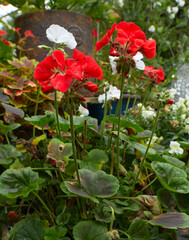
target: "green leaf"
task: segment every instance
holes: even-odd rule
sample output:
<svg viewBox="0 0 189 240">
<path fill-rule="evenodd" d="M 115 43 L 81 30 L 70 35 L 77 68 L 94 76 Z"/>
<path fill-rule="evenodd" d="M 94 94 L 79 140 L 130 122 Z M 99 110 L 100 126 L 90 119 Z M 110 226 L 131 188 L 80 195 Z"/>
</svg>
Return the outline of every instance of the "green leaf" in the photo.
<svg viewBox="0 0 189 240">
<path fill-rule="evenodd" d="M 88 169 L 92 171 L 97 171 L 101 169 L 103 164 L 108 161 L 108 155 L 102 150 L 96 149 L 94 149 L 90 151 L 87 156 L 85 160 L 86 161 L 80 161 L 80 167 L 83 168 Z"/>
<path fill-rule="evenodd" d="M 139 132 L 143 132 L 144 130 L 143 128 L 138 125 L 133 123 L 133 122 L 121 119 L 120 124 L 121 127 L 124 128 L 128 127 L 134 129 L 136 133 Z M 109 122 L 113 124 L 118 124 L 119 121 L 118 118 L 117 118 L 113 116 L 107 116 L 106 119 L 107 122 Z"/>
<path fill-rule="evenodd" d="M 39 184 L 40 184 L 45 180 L 41 178 L 39 178 L 38 173 L 32 171 L 30 167 L 25 168 L 16 170 L 14 169 L 9 169 L 3 172 L 3 173 L 0 177 L 0 194 L 10 198 L 15 198 L 19 196 L 27 197 L 29 193 L 35 190 L 39 190 Z"/>
<path fill-rule="evenodd" d="M 154 217 L 153 219 L 148 222 L 153 225 L 158 226 L 165 228 L 172 229 L 185 228 L 189 228 L 189 215 L 185 214 L 186 213 L 174 212 L 169 212 L 171 213 L 166 213 L 159 216 Z"/>
<path fill-rule="evenodd" d="M 163 207 L 166 208 L 173 209 L 175 206 L 176 205 L 175 202 L 173 198 L 173 193 L 163 188 L 161 188 L 157 191 L 157 195 L 160 202 Z M 183 197 L 183 194 L 179 194 L 182 195 Z M 186 196 L 185 194 L 184 197 Z"/>
<path fill-rule="evenodd" d="M 46 230 L 45 235 L 45 239 L 43 240 L 59 240 L 61 236 L 62 237 L 65 236 L 66 232 L 67 232 L 67 228 L 60 226 L 56 226 L 58 225 L 51 227 L 47 229 Z"/>
<path fill-rule="evenodd" d="M 130 142 L 134 148 L 141 152 L 143 155 L 145 154 L 147 147 L 137 142 Z M 156 152 L 154 149 L 150 148 L 148 149 L 148 153 L 155 154 Z"/>
<path fill-rule="evenodd" d="M 106 227 L 105 226 L 94 221 L 81 221 L 81 222 L 74 226 L 73 231 L 74 240 L 107 240 L 107 236 L 106 235 L 108 231 Z"/>
<path fill-rule="evenodd" d="M 119 183 L 116 177 L 115 177 L 111 175 L 107 174 L 103 171 L 92 172 L 92 171 L 85 169 L 80 169 L 79 172 L 82 188 L 79 188 L 78 182 L 73 182 L 67 181 L 66 180 L 65 185 L 70 192 L 83 197 L 89 198 L 93 201 L 97 203 L 99 202 L 96 197 L 104 198 L 109 197 L 110 197 L 116 194 L 116 193 L 119 188 Z"/>
<path fill-rule="evenodd" d="M 21 152 L 17 151 L 15 147 L 11 145 L 5 144 L 0 144 L 0 164 L 11 164 L 13 160 L 17 157 L 21 156 L 22 154 Z"/>
<path fill-rule="evenodd" d="M 55 121 L 54 118 L 46 115 L 47 116 L 43 115 L 36 115 L 38 116 L 26 117 L 24 118 L 25 120 L 31 123 L 36 126 L 43 128 L 48 124 Z"/>
<path fill-rule="evenodd" d="M 21 124 L 17 123 L 15 123 L 11 125 L 6 125 L 0 122 L 0 133 L 1 133 L 5 135 L 9 134 L 7 133 L 21 126 Z"/>
<path fill-rule="evenodd" d="M 45 234 L 45 229 L 47 221 L 46 220 L 42 220 L 36 215 L 31 215 L 29 216 L 15 224 L 13 228 L 11 229 L 10 234 L 9 240 L 44 240 Z"/>
<path fill-rule="evenodd" d="M 187 178 L 187 175 L 185 171 L 172 165 L 167 163 L 157 162 L 156 161 L 151 163 L 152 168 L 155 172 L 158 178 L 161 183 L 167 190 L 180 193 L 189 193 L 189 181 L 185 178 Z"/>
<path fill-rule="evenodd" d="M 128 233 L 132 240 L 150 240 L 149 232 L 147 227 L 145 221 L 141 219 L 135 219 L 132 224 L 131 224 L 129 228 Z"/>
</svg>

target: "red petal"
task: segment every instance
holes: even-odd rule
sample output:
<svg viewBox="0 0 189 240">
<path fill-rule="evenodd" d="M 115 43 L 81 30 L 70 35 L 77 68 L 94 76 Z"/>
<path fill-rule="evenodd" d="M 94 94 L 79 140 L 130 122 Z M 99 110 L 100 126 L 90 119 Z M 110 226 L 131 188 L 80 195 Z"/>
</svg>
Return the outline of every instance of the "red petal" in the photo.
<svg viewBox="0 0 189 240">
<path fill-rule="evenodd" d="M 61 92 L 66 92 L 68 89 L 70 85 L 72 80 L 72 76 L 70 75 L 63 75 L 62 73 L 58 73 L 56 74 L 55 74 L 51 77 L 50 82 L 53 87 L 57 90 Z"/>
</svg>

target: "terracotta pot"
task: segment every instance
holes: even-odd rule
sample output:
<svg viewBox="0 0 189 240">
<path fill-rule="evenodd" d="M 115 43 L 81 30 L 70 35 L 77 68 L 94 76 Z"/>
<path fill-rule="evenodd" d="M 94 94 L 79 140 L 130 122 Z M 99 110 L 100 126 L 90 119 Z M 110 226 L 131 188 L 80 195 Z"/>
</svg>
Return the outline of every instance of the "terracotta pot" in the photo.
<svg viewBox="0 0 189 240">
<path fill-rule="evenodd" d="M 42 10 L 38 11 L 30 12 L 18 17 L 15 22 L 15 28 L 21 28 L 20 32 L 23 37 L 26 30 L 31 30 L 35 37 L 33 38 L 29 37 L 26 44 L 26 48 L 34 48 L 27 53 L 28 58 L 33 58 L 41 62 L 46 56 L 48 52 L 38 48 L 38 45 L 44 45 L 53 46 L 54 43 L 49 41 L 46 36 L 46 29 L 52 24 L 57 24 L 65 28 L 75 36 L 77 43 L 77 49 L 85 54 L 90 56 L 94 58 L 94 47 L 93 26 L 92 19 L 85 15 L 77 13 L 60 10 Z M 71 57 L 73 50 L 66 49 L 66 53 Z"/>
</svg>

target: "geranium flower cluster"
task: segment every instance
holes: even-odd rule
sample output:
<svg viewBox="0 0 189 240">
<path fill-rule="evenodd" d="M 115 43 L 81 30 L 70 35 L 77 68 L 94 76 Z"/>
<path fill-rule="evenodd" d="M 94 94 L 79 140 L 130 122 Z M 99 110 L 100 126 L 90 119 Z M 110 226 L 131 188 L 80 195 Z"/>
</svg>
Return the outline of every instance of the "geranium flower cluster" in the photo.
<svg viewBox="0 0 189 240">
<path fill-rule="evenodd" d="M 0 37 L 0 41 L 4 42 L 7 46 L 10 46 L 10 44 L 5 38 L 1 38 L 3 36 L 7 35 L 7 32 L 5 31 L 0 30 Z"/>
<path fill-rule="evenodd" d="M 155 70 L 154 66 L 145 66 L 144 70 L 144 74 L 149 77 L 150 84 L 153 85 L 157 83 L 160 84 L 164 79 L 164 73 L 162 68 L 156 69 Z"/>
<path fill-rule="evenodd" d="M 105 97 L 107 101 L 109 101 L 116 100 L 120 98 L 120 90 L 115 86 L 109 85 L 111 86 L 106 86 L 104 89 L 104 91 L 107 93 L 102 93 L 104 94 L 99 95 L 98 100 L 99 103 L 104 103 L 105 101 Z M 108 91 L 107 89 L 108 87 Z"/>
<path fill-rule="evenodd" d="M 145 57 L 151 59 L 155 56 L 156 52 L 156 44 L 155 40 L 147 40 L 145 34 L 136 24 L 131 22 L 128 23 L 124 21 L 118 24 L 114 23 L 111 28 L 111 29 L 107 31 L 107 33 L 103 36 L 101 41 L 97 41 L 96 46 L 96 51 L 98 51 L 107 44 L 109 43 L 111 46 L 110 54 L 108 55 L 115 57 L 114 60 L 117 64 L 116 67 L 117 72 L 120 72 L 121 67 L 125 74 L 125 76 L 128 72 L 130 67 L 136 67 L 136 63 L 137 61 L 141 61 L 142 57 L 142 53 Z M 117 33 L 117 36 L 115 40 L 114 42 L 112 36 L 112 35 L 116 29 Z M 140 69 L 144 70 L 144 63 L 142 68 L 141 66 Z M 115 73 L 115 63 L 113 73 Z M 113 57 L 112 59 L 111 57 L 111 61 L 113 61 Z M 140 53 L 139 57 L 137 54 Z M 137 56 L 136 60 L 134 57 Z"/>
<path fill-rule="evenodd" d="M 74 47 L 73 58 L 69 58 L 65 59 L 65 55 L 63 51 L 59 50 L 53 51 L 51 55 L 46 57 L 44 60 L 37 65 L 34 73 L 34 77 L 42 87 L 42 91 L 47 92 L 57 90 L 64 93 L 68 90 L 71 84 L 73 89 L 77 90 L 82 87 L 87 89 L 92 92 L 96 92 L 98 89 L 97 85 L 91 82 L 87 82 L 90 77 L 98 79 L 103 79 L 103 72 L 101 68 L 92 57 L 86 56 L 81 52 L 74 48 L 77 45 L 75 39 L 72 34 L 65 29 L 59 26 L 53 24 L 50 28 L 46 31 L 48 39 L 57 43 L 62 43 L 73 50 Z M 72 83 L 72 82 L 73 79 L 77 80 Z"/>
</svg>

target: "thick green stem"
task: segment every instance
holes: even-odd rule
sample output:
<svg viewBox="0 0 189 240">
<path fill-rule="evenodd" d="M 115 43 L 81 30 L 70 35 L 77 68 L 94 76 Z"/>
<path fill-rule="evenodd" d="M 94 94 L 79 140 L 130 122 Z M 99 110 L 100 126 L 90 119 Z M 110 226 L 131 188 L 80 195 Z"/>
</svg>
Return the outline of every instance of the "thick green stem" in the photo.
<svg viewBox="0 0 189 240">
<path fill-rule="evenodd" d="M 73 155 L 75 166 L 75 168 L 77 176 L 79 187 L 81 188 L 80 176 L 79 175 L 78 166 L 76 153 L 75 140 L 75 133 L 74 129 L 73 116 L 73 108 L 70 115 L 70 119 L 71 135 L 72 145 Z"/>
<path fill-rule="evenodd" d="M 55 89 L 55 106 L 56 116 L 56 120 L 57 126 L 56 126 L 59 139 L 61 140 L 61 133 L 59 121 L 58 113 L 58 109 L 57 96 L 57 92 Z"/>
<path fill-rule="evenodd" d="M 112 217 L 110 225 L 110 232 L 112 232 L 113 228 L 113 224 L 115 219 L 114 210 L 110 205 L 107 206 L 111 209 L 112 213 Z"/>
<path fill-rule="evenodd" d="M 120 127 L 121 118 L 122 102 L 123 95 L 124 79 L 124 71 L 122 71 L 121 85 L 121 89 L 120 89 L 121 91 L 120 98 L 118 103 L 119 107 L 118 123 L 118 127 L 117 140 L 117 146 L 116 144 L 117 148 L 117 177 L 119 177 L 119 143 Z"/>
<path fill-rule="evenodd" d="M 41 90 L 41 85 L 39 85 L 39 89 L 38 90 L 36 103 L 34 112 L 34 116 L 38 115 L 37 114 L 38 107 L 39 103 L 39 99 Z M 33 137 L 35 137 L 35 124 L 33 127 Z"/>
<path fill-rule="evenodd" d="M 150 147 L 154 132 L 155 132 L 156 128 L 159 115 L 160 110 L 160 106 L 158 104 L 158 108 L 156 114 L 156 118 L 155 118 L 151 134 L 150 139 L 145 152 L 143 159 L 140 165 L 140 167 L 134 182 L 133 184 L 133 188 L 134 187 L 139 176 L 139 174 L 140 174 L 143 167 L 143 165 L 146 159 L 148 152 L 148 151 Z"/>
<path fill-rule="evenodd" d="M 33 192 L 34 194 L 39 200 L 47 211 L 54 217 L 56 217 L 47 206 L 45 203 L 38 194 L 34 191 Z"/>
</svg>

